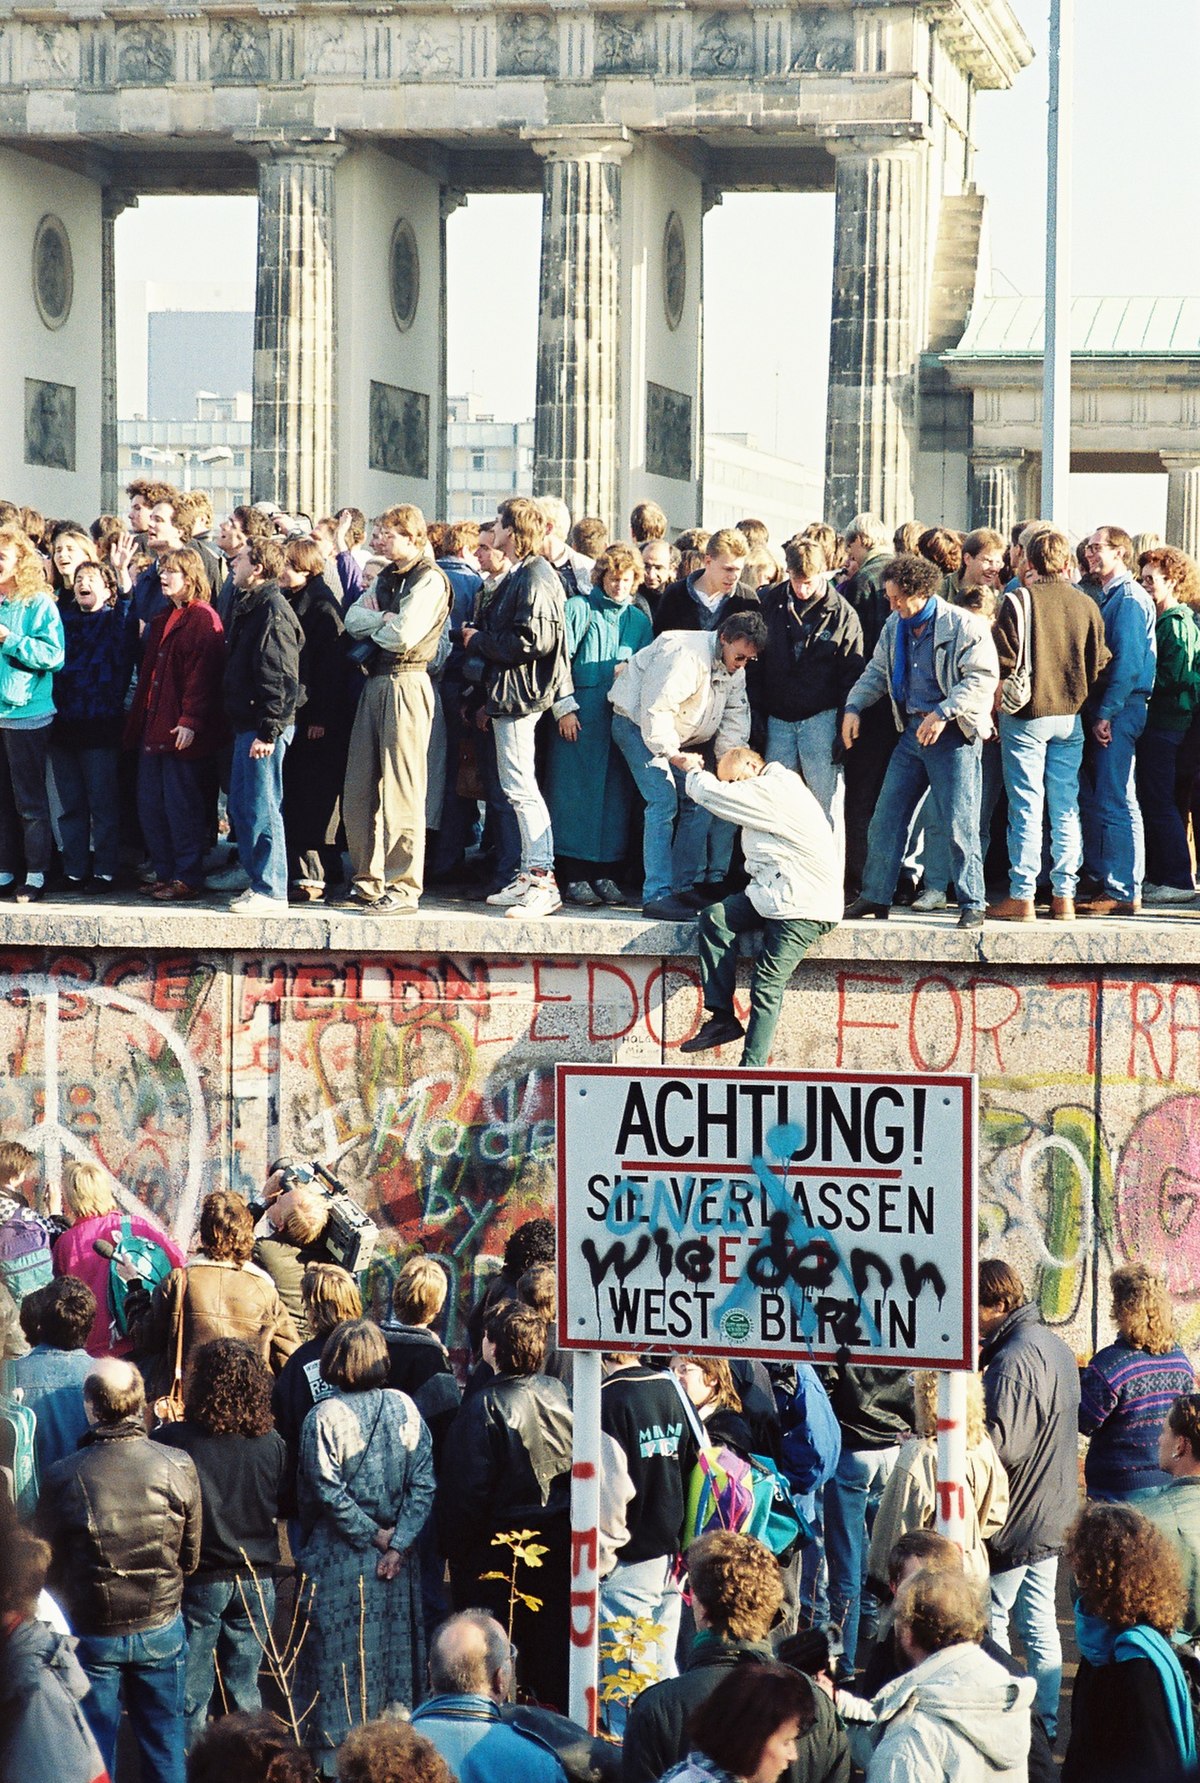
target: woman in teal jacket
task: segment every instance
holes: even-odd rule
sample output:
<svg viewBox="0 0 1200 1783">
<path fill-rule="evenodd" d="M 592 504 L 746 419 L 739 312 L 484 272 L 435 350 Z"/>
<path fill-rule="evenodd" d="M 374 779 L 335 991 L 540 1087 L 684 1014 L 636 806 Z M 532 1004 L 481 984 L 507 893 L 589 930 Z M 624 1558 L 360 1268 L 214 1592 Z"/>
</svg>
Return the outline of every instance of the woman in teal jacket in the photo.
<svg viewBox="0 0 1200 1783">
<path fill-rule="evenodd" d="M 28 536 L 18 526 L 0 526 L 0 896 L 9 894 L 15 885 L 18 903 L 41 900 L 52 853 L 52 836 L 46 786 L 46 764 L 54 707 L 51 680 L 64 661 L 64 631 L 41 560 Z"/>
<path fill-rule="evenodd" d="M 1195 892 L 1185 824 L 1176 799 L 1177 762 L 1181 746 L 1200 702 L 1200 632 L 1193 603 L 1200 594 L 1196 566 L 1186 554 L 1168 547 L 1141 554 L 1139 578 L 1154 602 L 1156 658 L 1154 687 L 1149 702 L 1145 727 L 1136 747 L 1136 786 L 1145 826 L 1146 871 L 1141 895 L 1145 904 L 1191 904 Z"/>
<path fill-rule="evenodd" d="M 613 545 L 595 561 L 591 590 L 566 600 L 566 647 L 571 658 L 576 710 L 561 717 L 550 741 L 548 796 L 557 856 L 557 876 L 568 901 L 592 906 L 625 902 L 611 874 L 625 855 L 634 787 L 625 761 L 611 743 L 611 708 L 607 699 L 617 665 L 654 640 L 651 620 L 633 600 L 644 576 L 640 554 L 625 545 Z"/>
</svg>

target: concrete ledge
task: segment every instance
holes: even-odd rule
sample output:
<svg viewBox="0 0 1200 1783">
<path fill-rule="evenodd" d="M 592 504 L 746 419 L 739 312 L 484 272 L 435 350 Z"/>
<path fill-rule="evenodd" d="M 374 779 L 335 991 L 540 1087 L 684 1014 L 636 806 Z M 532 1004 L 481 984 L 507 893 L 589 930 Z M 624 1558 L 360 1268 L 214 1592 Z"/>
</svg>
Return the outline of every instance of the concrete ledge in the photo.
<svg viewBox="0 0 1200 1783">
<path fill-rule="evenodd" d="M 372 916 L 325 905 L 294 906 L 278 916 L 244 917 L 230 913 L 227 898 L 164 907 L 139 898 L 91 903 L 77 896 L 63 895 L 29 907 L 0 902 L 0 948 L 115 949 L 147 948 L 154 951 L 332 953 L 350 956 L 471 954 L 502 958 L 683 957 L 695 954 L 695 924 L 648 920 L 633 912 L 566 910 L 536 921 L 509 919 L 480 904 L 430 898 L 415 915 Z M 1134 919 L 1078 920 L 1074 923 L 987 924 L 982 931 L 960 931 L 955 912 L 916 916 L 904 910 L 885 922 L 845 922 L 812 950 L 813 960 L 997 966 L 1200 967 L 1200 914 L 1163 912 Z"/>
</svg>

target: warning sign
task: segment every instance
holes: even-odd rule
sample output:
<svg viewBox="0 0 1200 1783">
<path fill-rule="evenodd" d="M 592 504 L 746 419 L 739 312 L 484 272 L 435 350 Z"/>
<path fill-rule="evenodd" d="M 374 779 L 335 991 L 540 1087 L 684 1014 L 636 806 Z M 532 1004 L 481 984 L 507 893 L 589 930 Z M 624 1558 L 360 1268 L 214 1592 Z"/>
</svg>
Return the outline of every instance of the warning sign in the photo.
<svg viewBox="0 0 1200 1783">
<path fill-rule="evenodd" d="M 950 1369 L 976 1367 L 975 1264 L 975 1176 L 976 1082 L 970 1077 L 822 1074 L 560 1065 L 557 1069 L 559 1344 L 569 1348 L 724 1353 Z"/>
</svg>

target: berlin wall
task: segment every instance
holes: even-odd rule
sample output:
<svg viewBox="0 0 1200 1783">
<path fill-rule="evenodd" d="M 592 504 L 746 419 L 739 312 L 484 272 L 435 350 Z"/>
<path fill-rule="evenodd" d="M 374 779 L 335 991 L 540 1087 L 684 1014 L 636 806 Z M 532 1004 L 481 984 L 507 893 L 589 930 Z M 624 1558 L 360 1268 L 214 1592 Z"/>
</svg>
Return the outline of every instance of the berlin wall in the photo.
<svg viewBox="0 0 1200 1783">
<path fill-rule="evenodd" d="M 314 950 L 10 947 L 0 950 L 0 1131 L 37 1149 L 53 1196 L 66 1157 L 93 1156 L 187 1241 L 201 1194 L 219 1184 L 253 1192 L 275 1154 L 317 1157 L 341 1177 L 385 1229 L 380 1290 L 414 1243 L 443 1255 L 459 1290 L 448 1341 L 460 1340 L 462 1313 L 515 1223 L 554 1206 L 554 1065 L 560 1061 L 671 1063 L 702 1011 L 696 959 L 643 952 L 641 924 L 575 925 L 589 946 L 572 955 Z M 1048 1317 L 1081 1354 L 1109 1332 L 1105 1276 L 1113 1261 L 1133 1256 L 1164 1269 L 1189 1343 L 1200 1342 L 1200 968 L 1171 958 L 1188 939 L 1177 924 L 1166 947 L 1150 925 L 1092 927 L 1088 937 L 1007 935 L 989 950 L 948 929 L 892 922 L 886 931 L 839 930 L 793 981 L 776 1045 L 776 1062 L 787 1068 L 979 1073 L 981 1092 L 980 1250 L 1014 1262 Z M 235 925 L 210 913 L 207 930 L 222 941 Z M 444 920 L 422 931 L 470 929 Z M 705 1059 L 731 1065 L 731 1048 Z"/>
</svg>

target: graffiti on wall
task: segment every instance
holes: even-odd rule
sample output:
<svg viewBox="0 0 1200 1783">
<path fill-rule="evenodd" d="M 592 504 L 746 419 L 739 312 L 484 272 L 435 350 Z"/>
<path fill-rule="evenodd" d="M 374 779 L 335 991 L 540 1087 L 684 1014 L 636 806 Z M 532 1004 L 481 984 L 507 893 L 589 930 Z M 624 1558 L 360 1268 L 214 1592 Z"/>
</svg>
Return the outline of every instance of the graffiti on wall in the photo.
<svg viewBox="0 0 1200 1783">
<path fill-rule="evenodd" d="M 694 961 L 632 958 L 571 961 L 452 958 L 367 959 L 9 952 L 0 968 L 0 1132 L 35 1146 L 52 1196 L 66 1157 L 97 1157 L 129 1206 L 141 1201 L 186 1239 L 202 1192 L 222 1182 L 252 1193 L 278 1154 L 321 1158 L 366 1205 L 387 1233 L 381 1285 L 415 1243 L 442 1254 L 456 1287 L 455 1327 L 516 1223 L 553 1206 L 553 1066 L 561 1060 L 669 1062 L 703 1015 Z M 891 960 L 867 967 L 828 961 L 799 974 L 788 995 L 776 1045 L 777 1063 L 794 1068 L 978 1072 L 981 1086 L 981 1236 L 984 1250 L 1009 1256 L 1025 1274 L 1043 1309 L 1082 1354 L 1109 1331 L 1104 1280 L 1111 1262 L 1133 1255 L 1162 1267 L 1185 1316 L 1185 1337 L 1200 1342 L 1200 978 L 1126 971 L 923 968 Z"/>
</svg>

